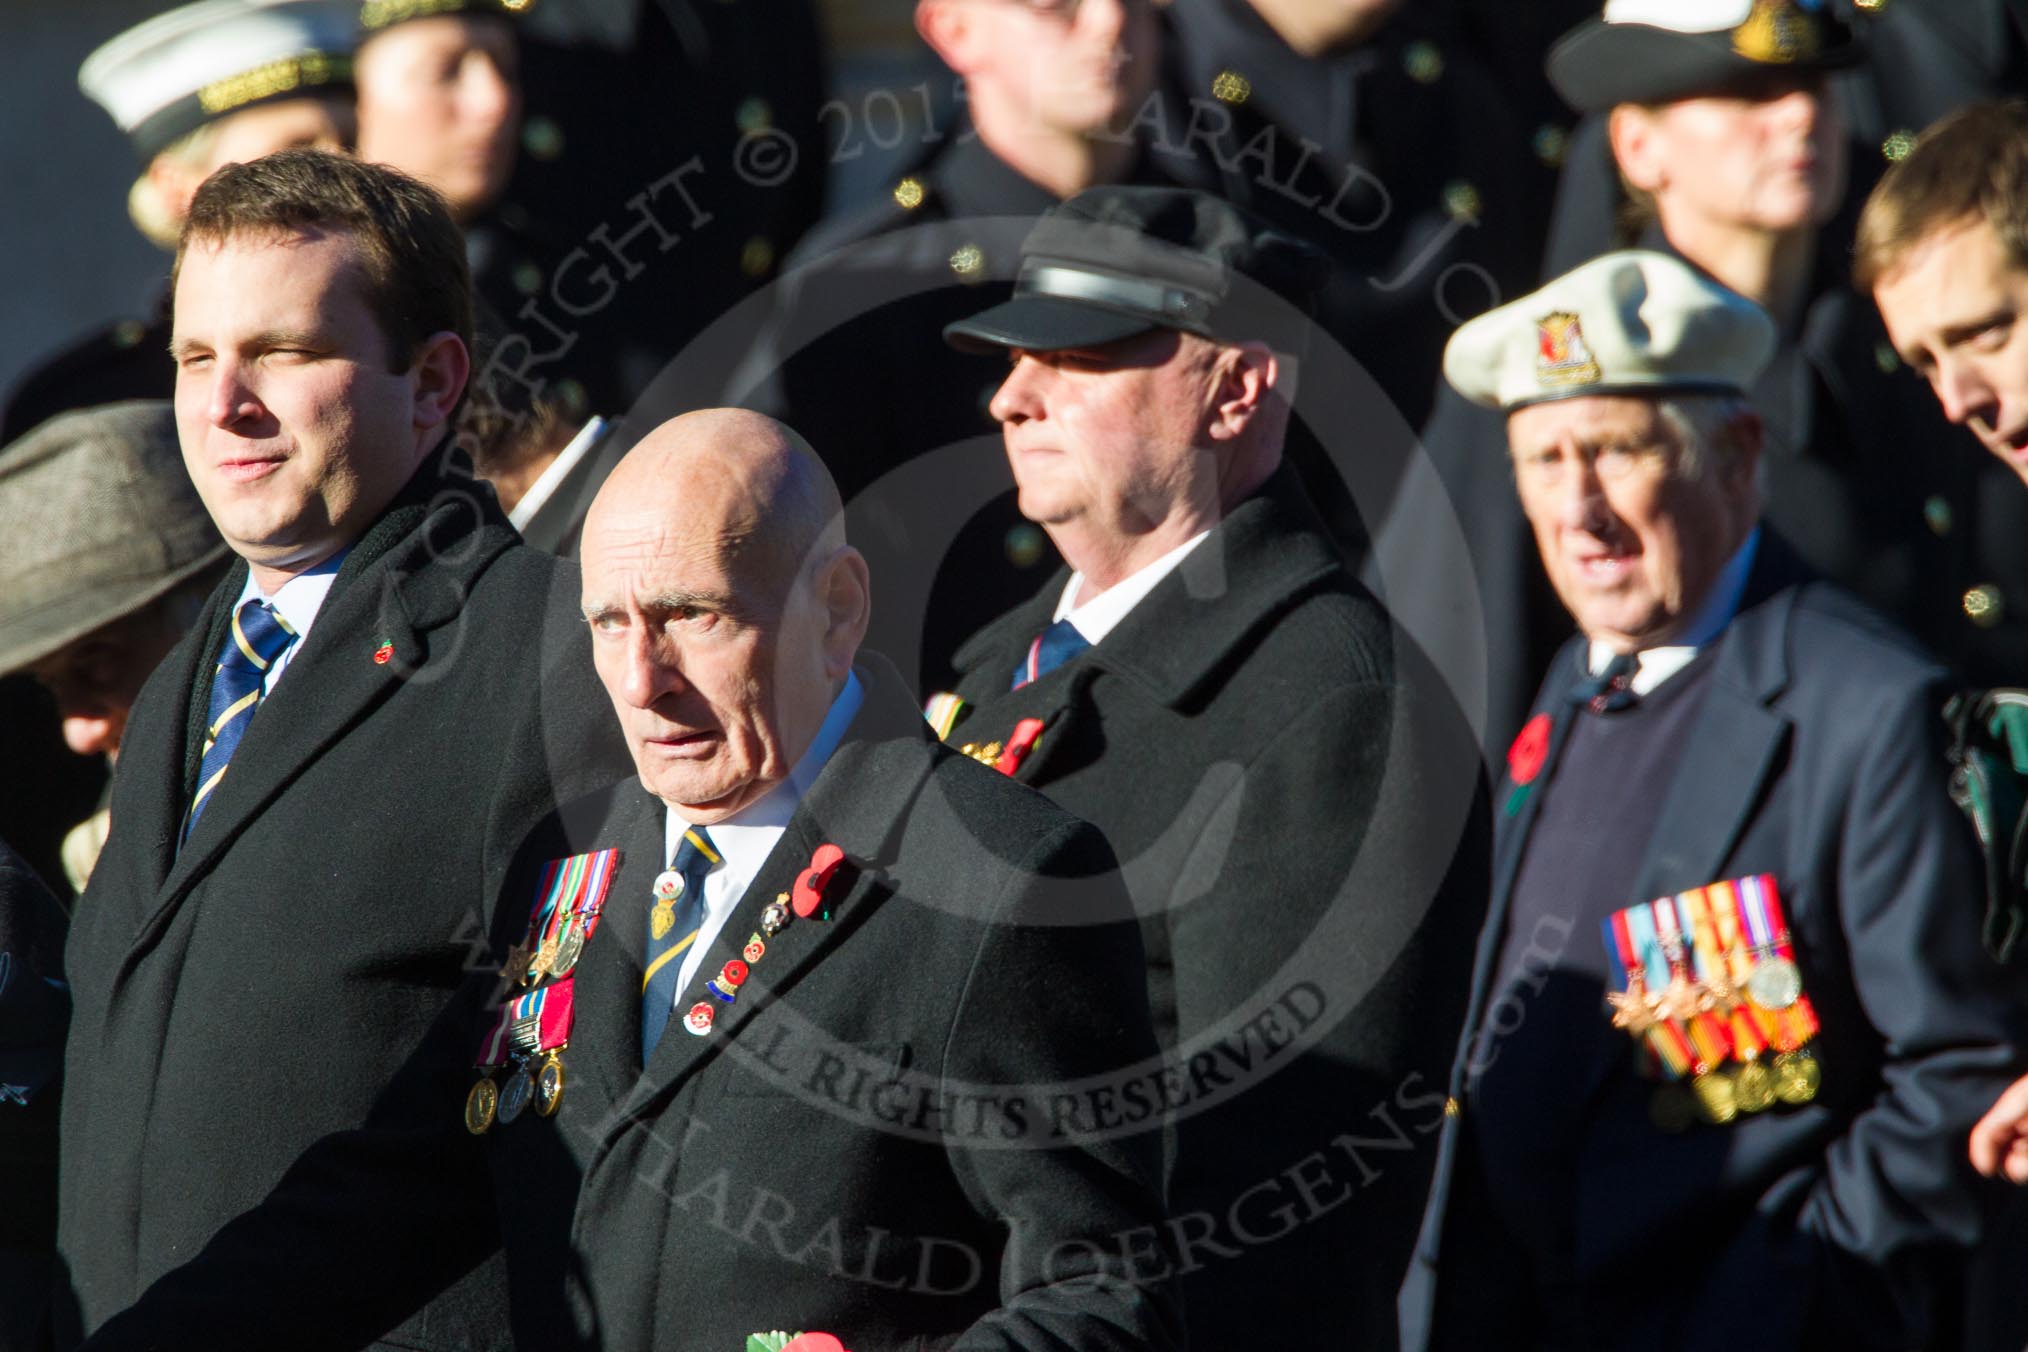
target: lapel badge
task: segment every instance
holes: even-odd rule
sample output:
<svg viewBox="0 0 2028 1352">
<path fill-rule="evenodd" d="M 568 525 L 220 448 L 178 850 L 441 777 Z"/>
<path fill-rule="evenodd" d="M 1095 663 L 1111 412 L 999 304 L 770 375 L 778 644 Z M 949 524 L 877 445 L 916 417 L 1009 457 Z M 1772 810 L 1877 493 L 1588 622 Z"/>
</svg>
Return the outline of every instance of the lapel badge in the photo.
<svg viewBox="0 0 2028 1352">
<path fill-rule="evenodd" d="M 394 651 L 392 643 L 384 640 L 376 649 L 373 654 L 373 660 L 378 665 L 385 665 L 392 660 Z"/>
<path fill-rule="evenodd" d="M 1508 817 L 1516 815 L 1526 800 L 1546 758 L 1551 730 L 1551 719 L 1547 713 L 1537 713 L 1524 727 L 1511 745 L 1508 754 L 1509 779 L 1515 786 L 1503 809 Z"/>
<path fill-rule="evenodd" d="M 714 1008 L 710 1003 L 701 1001 L 693 1005 L 685 1015 L 683 1023 L 687 1031 L 696 1036 L 704 1036 L 710 1032 L 715 1014 Z"/>
<path fill-rule="evenodd" d="M 841 848 L 831 843 L 820 844 L 813 853 L 809 866 L 799 874 L 794 884 L 792 904 L 795 915 L 806 919 L 817 914 L 824 901 L 824 893 L 845 860 L 845 855 Z M 830 918 L 827 908 L 824 918 Z"/>
<path fill-rule="evenodd" d="M 789 905 L 791 898 L 788 892 L 778 893 L 776 900 L 764 907 L 761 918 L 761 931 L 766 937 L 772 938 L 788 926 L 792 917 Z"/>
<path fill-rule="evenodd" d="M 720 1001 L 730 1003 L 736 999 L 737 991 L 746 981 L 749 969 L 746 963 L 736 958 L 726 962 L 717 977 L 707 982 L 707 990 Z"/>
<path fill-rule="evenodd" d="M 1013 776 L 1028 755 L 1032 751 L 1045 727 L 1045 719 L 1029 717 L 1018 721 L 1004 747 L 993 764 L 995 769 L 1004 775 Z"/>
<path fill-rule="evenodd" d="M 746 963 L 751 964 L 758 962 L 765 954 L 766 946 L 760 934 L 756 931 L 749 938 L 742 951 L 742 958 Z"/>
</svg>

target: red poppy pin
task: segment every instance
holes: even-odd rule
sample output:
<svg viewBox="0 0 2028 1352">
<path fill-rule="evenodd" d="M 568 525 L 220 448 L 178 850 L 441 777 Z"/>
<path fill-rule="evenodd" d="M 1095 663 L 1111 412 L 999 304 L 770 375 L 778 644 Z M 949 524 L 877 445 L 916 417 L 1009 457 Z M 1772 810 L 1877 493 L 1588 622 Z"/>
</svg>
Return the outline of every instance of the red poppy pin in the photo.
<svg viewBox="0 0 2028 1352">
<path fill-rule="evenodd" d="M 382 642 L 373 654 L 373 659 L 376 664 L 385 665 L 392 659 L 394 652 L 392 642 Z"/>
<path fill-rule="evenodd" d="M 1508 754 L 1509 779 L 1515 787 L 1505 806 L 1506 815 L 1512 816 L 1519 811 L 1542 767 L 1547 755 L 1551 729 L 1551 719 L 1547 713 L 1538 713 L 1524 727 L 1511 745 Z"/>
<path fill-rule="evenodd" d="M 845 861 L 844 851 L 834 844 L 824 843 L 813 852 L 809 866 L 798 875 L 792 889 L 792 906 L 797 917 L 808 919 L 824 907 L 824 894 Z M 824 916 L 828 919 L 828 907 Z"/>
<path fill-rule="evenodd" d="M 1044 719 L 1030 717 L 1022 719 L 1016 724 L 994 766 L 1000 773 L 1010 776 L 1015 774 L 1023 761 L 1033 749 L 1045 727 Z"/>
</svg>

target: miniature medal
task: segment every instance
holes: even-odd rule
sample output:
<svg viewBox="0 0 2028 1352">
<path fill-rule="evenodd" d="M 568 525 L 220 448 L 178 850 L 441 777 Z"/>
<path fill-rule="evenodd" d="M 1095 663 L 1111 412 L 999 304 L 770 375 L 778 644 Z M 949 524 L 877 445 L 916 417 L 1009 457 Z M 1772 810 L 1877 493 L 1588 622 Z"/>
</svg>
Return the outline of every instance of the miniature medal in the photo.
<svg viewBox="0 0 2028 1352">
<path fill-rule="evenodd" d="M 510 1068 L 499 1092 L 497 1118 L 502 1125 L 510 1124 L 528 1107 L 533 1095 L 533 1085 L 525 1061 L 517 1060 Z"/>
<path fill-rule="evenodd" d="M 1747 991 L 1754 1004 L 1771 1011 L 1785 1010 L 1794 1005 L 1802 993 L 1802 982 L 1799 970 L 1793 961 L 1770 953 L 1758 963 L 1747 979 Z"/>
<path fill-rule="evenodd" d="M 582 954 L 585 940 L 583 927 L 575 915 L 567 919 L 556 941 L 556 951 L 550 965 L 550 976 L 560 978 L 569 974 Z"/>
<path fill-rule="evenodd" d="M 495 1121 L 499 1098 L 497 1089 L 490 1077 L 481 1077 L 473 1086 L 465 1102 L 464 1119 L 467 1130 L 475 1135 L 481 1135 L 488 1131 Z"/>
<path fill-rule="evenodd" d="M 1729 1123 L 1737 1117 L 1739 1112 L 1734 1081 L 1721 1070 L 1712 1070 L 1697 1075 L 1691 1082 L 1690 1089 L 1694 1097 L 1699 1118 L 1709 1124 L 1722 1125 Z"/>
<path fill-rule="evenodd" d="M 1774 1065 L 1775 1093 L 1783 1103 L 1796 1106 L 1812 1101 L 1818 1093 L 1821 1083 L 1821 1067 L 1812 1053 L 1804 1049 L 1784 1052 L 1776 1056 Z"/>
<path fill-rule="evenodd" d="M 1740 1110 L 1749 1114 L 1763 1111 L 1776 1101 L 1775 1075 L 1767 1066 L 1755 1059 L 1741 1064 L 1734 1077 L 1735 1098 Z"/>
<path fill-rule="evenodd" d="M 558 1051 L 552 1049 L 536 1073 L 534 1081 L 534 1110 L 540 1117 L 552 1117 L 559 1107 L 565 1084 L 565 1077 L 562 1059 Z"/>
</svg>

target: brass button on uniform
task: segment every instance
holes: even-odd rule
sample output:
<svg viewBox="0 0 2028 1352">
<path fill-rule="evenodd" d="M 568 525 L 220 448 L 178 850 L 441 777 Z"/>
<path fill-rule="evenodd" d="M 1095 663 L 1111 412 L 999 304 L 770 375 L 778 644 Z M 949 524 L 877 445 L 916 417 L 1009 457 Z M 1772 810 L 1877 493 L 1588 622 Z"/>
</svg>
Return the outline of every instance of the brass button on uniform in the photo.
<svg viewBox="0 0 2028 1352">
<path fill-rule="evenodd" d="M 774 265 L 776 254 L 771 241 L 763 236 L 755 236 L 746 241 L 742 250 L 740 265 L 746 276 L 759 277 L 766 275 Z"/>
<path fill-rule="evenodd" d="M 1913 147 L 1916 139 L 1915 133 L 1906 129 L 1900 129 L 1890 134 L 1882 143 L 1881 150 L 1884 159 L 1890 162 L 1897 162 L 1905 158 Z"/>
<path fill-rule="evenodd" d="M 1421 84 L 1430 84 L 1441 78 L 1444 70 L 1444 60 L 1437 46 L 1427 41 L 1417 41 L 1406 47 L 1403 56 L 1404 68 L 1411 78 Z"/>
<path fill-rule="evenodd" d="M 893 199 L 898 205 L 907 210 L 913 210 L 919 207 L 925 199 L 925 188 L 920 179 L 910 175 L 899 181 L 893 189 Z"/>
<path fill-rule="evenodd" d="M 1457 180 L 1446 185 L 1442 193 L 1443 206 L 1447 214 L 1455 220 L 1474 221 L 1478 219 L 1483 205 L 1480 193 L 1472 182 Z"/>
<path fill-rule="evenodd" d="M 1250 96 L 1252 88 L 1250 81 L 1241 74 L 1228 69 L 1220 73 L 1212 83 L 1212 95 L 1221 102 L 1234 105 L 1244 104 Z"/>
<path fill-rule="evenodd" d="M 1964 613 L 1972 623 L 1982 628 L 1996 627 L 2004 617 L 2004 599 L 1999 588 L 1990 582 L 1972 587 L 1964 594 L 1962 602 Z"/>
<path fill-rule="evenodd" d="M 1877 368 L 1884 374 L 1892 374 L 1900 368 L 1901 361 L 1891 344 L 1884 340 L 1875 345 L 1874 357 Z"/>
<path fill-rule="evenodd" d="M 1444 1115 L 1449 1118 L 1454 1118 L 1460 1116 L 1462 1109 L 1459 1100 L 1454 1096 L 1447 1096 L 1444 1105 Z"/>
<path fill-rule="evenodd" d="M 985 264 L 984 252 L 976 245 L 966 244 L 954 252 L 949 259 L 949 266 L 961 278 L 967 281 L 982 280 Z"/>
<path fill-rule="evenodd" d="M 555 161 L 561 154 L 564 147 L 564 135 L 558 124 L 546 116 L 536 115 L 527 119 L 523 126 L 522 137 L 522 147 L 532 158 L 542 161 Z"/>
</svg>

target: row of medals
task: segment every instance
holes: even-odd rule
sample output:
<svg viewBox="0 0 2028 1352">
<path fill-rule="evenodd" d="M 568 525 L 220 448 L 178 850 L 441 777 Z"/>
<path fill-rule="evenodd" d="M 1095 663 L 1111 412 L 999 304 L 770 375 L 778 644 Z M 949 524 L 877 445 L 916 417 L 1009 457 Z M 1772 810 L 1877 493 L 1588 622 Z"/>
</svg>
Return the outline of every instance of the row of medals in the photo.
<svg viewBox="0 0 2028 1352">
<path fill-rule="evenodd" d="M 552 1117 L 560 1105 L 564 1087 L 563 1046 L 540 1054 L 539 1014 L 517 1021 L 509 1033 L 518 1049 L 504 1083 L 496 1087 L 489 1073 L 482 1075 L 467 1096 L 465 1122 L 472 1134 L 483 1134 L 496 1122 L 510 1124 L 532 1105 L 539 1116 Z M 531 953 L 525 944 L 510 950 L 504 969 L 523 971 L 518 984 L 531 989 L 543 979 L 567 976 L 583 953 L 585 930 L 576 914 L 567 917 L 562 930 Z M 742 952 L 742 961 L 729 961 L 707 988 L 722 1002 L 733 1002 L 750 969 L 766 952 L 765 938 L 772 938 L 788 925 L 792 915 L 785 892 L 762 910 L 761 931 L 751 935 Z M 656 939 L 664 936 L 673 921 L 674 903 L 684 887 L 680 873 L 667 869 L 655 879 L 651 925 Z M 697 1002 L 681 1020 L 686 1030 L 699 1037 L 709 1032 L 716 1012 L 708 1002 Z"/>
<path fill-rule="evenodd" d="M 1766 1065 L 1757 1057 L 1742 1062 L 1735 1070 L 1715 1066 L 1693 1076 L 1687 1085 L 1675 1080 L 1659 1086 L 1650 1099 L 1650 1116 L 1659 1129 L 1674 1132 L 1686 1129 L 1695 1121 L 1724 1126 L 1743 1113 L 1756 1114 L 1780 1103 L 1798 1107 L 1815 1099 L 1821 1084 L 1821 1067 L 1807 1045 L 1776 1053 Z M 1626 992 L 1609 992 L 1608 999 L 1614 1009 L 1613 1024 L 1641 1038 L 1657 1022 L 1672 1021 L 1685 1024 L 1701 1013 L 1718 1013 L 1728 1017 L 1742 1004 L 1741 993 L 1727 978 L 1690 980 L 1679 972 L 1663 990 L 1650 991 L 1637 970 Z M 1803 994 L 1801 974 L 1792 960 L 1770 954 L 1757 963 L 1745 981 L 1744 998 L 1763 1010 L 1776 1014 L 1793 1007 Z"/>
<path fill-rule="evenodd" d="M 566 1080 L 560 1047 L 540 1052 L 540 1012 L 516 1021 L 508 1033 L 515 1050 L 504 1080 L 497 1087 L 489 1072 L 483 1073 L 470 1090 L 465 1105 L 465 1126 L 474 1134 L 483 1134 L 497 1122 L 509 1125 L 532 1106 L 539 1116 L 552 1117 L 560 1105 Z M 507 955 L 503 970 L 521 972 L 516 984 L 530 990 L 543 981 L 568 976 L 583 953 L 587 930 L 582 917 L 574 913 L 567 915 L 560 930 L 532 950 L 526 943 L 516 945 Z"/>
</svg>

